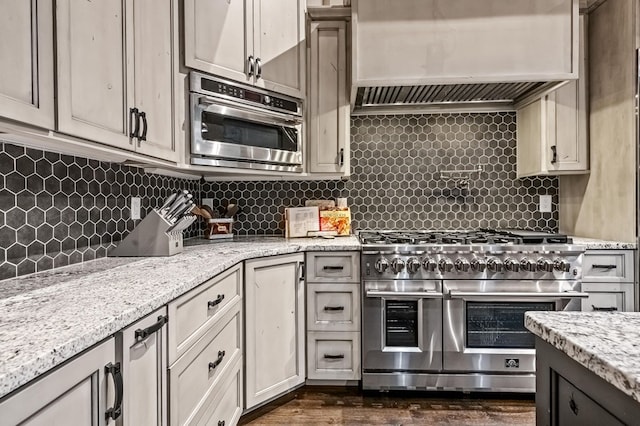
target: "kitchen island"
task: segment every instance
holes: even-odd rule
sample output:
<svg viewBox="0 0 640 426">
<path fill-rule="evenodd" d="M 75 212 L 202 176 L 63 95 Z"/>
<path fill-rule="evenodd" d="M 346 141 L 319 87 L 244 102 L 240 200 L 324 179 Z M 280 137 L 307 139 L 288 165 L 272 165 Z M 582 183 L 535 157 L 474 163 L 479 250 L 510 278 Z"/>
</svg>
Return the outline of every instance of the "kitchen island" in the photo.
<svg viewBox="0 0 640 426">
<path fill-rule="evenodd" d="M 536 335 L 536 417 L 538 425 L 591 424 L 637 424 L 640 417 L 640 312 L 526 312 L 525 327 Z"/>
</svg>

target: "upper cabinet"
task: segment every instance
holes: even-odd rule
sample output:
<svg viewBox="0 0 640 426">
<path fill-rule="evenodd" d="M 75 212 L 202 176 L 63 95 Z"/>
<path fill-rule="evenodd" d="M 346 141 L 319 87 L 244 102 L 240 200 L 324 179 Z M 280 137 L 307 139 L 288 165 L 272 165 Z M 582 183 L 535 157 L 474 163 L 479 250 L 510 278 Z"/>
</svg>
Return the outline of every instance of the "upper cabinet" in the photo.
<svg viewBox="0 0 640 426">
<path fill-rule="evenodd" d="M 174 15 L 174 0 L 137 0 L 129 2 L 79 2 L 68 0 L 61 0 L 56 3 L 57 37 L 58 127 L 60 132 L 175 162 L 179 158 L 174 142 L 173 117 L 173 54 Z"/>
<path fill-rule="evenodd" d="M 185 0 L 185 66 L 238 81 L 248 83 L 281 93 L 300 98 L 304 97 L 305 54 L 304 35 L 304 0 L 281 0 L 274 2 L 263 0 L 231 0 L 225 1 L 195 0 Z"/>
<path fill-rule="evenodd" d="M 517 177 L 537 175 L 553 175 L 586 173 L 589 169 L 587 91 L 587 73 L 588 64 L 586 56 L 585 18 L 580 16 L 580 65 L 579 80 L 574 80 L 541 98 L 517 110 Z"/>
<path fill-rule="evenodd" d="M 309 93 L 307 105 L 307 125 L 308 169 L 309 173 L 322 173 L 348 177 L 350 171 L 349 158 L 350 120 L 349 101 L 347 83 L 347 21 L 329 21 L 309 22 L 309 64 L 308 83 Z"/>
<path fill-rule="evenodd" d="M 578 0 L 395 0 L 353 0 L 353 83 L 357 86 L 410 85 L 455 83 L 473 83 L 564 80 L 577 78 L 577 36 Z"/>
<path fill-rule="evenodd" d="M 0 116 L 50 129 L 54 128 L 54 114 L 53 15 L 52 0 L 13 1 L 9 0 L 0 0 Z"/>
</svg>

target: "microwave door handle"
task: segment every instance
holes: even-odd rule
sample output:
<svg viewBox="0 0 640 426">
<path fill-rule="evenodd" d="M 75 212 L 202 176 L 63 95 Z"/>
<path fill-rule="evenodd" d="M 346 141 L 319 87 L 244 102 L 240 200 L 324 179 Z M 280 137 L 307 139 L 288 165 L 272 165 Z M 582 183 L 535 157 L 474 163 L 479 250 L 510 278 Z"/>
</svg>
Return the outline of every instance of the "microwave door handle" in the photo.
<svg viewBox="0 0 640 426">
<path fill-rule="evenodd" d="M 442 299 L 444 294 L 437 292 L 431 292 L 427 291 L 423 292 L 406 292 L 384 291 L 380 291 L 368 290 L 366 293 L 366 297 L 373 298 L 390 298 L 397 299 L 401 298 L 426 299 Z"/>
<path fill-rule="evenodd" d="M 204 111 L 216 114 L 229 116 L 259 123 L 269 124 L 280 127 L 291 127 L 296 126 L 302 123 L 302 119 L 295 117 L 284 117 L 280 119 L 278 116 L 257 110 L 249 110 L 232 103 L 225 103 L 224 101 L 216 100 L 215 101 L 210 98 L 202 97 L 198 100 L 198 104 L 202 107 Z"/>
<path fill-rule="evenodd" d="M 476 300 L 497 299 L 547 299 L 551 298 L 560 299 L 589 298 L 589 293 L 572 291 L 564 292 L 481 292 L 466 292 L 450 291 L 449 294 L 452 299 Z"/>
</svg>

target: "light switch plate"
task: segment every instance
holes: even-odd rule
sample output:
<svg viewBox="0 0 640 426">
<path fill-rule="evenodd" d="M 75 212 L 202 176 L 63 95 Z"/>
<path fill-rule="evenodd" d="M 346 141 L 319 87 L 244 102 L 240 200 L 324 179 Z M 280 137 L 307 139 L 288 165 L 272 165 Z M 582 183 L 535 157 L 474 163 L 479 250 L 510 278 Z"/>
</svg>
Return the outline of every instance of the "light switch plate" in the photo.
<svg viewBox="0 0 640 426">
<path fill-rule="evenodd" d="M 539 211 L 545 213 L 551 212 L 552 210 L 552 196 L 550 195 L 541 195 L 539 198 Z"/>
<path fill-rule="evenodd" d="M 136 220 L 141 219 L 141 199 L 138 197 L 132 197 L 131 200 L 131 219 Z"/>
</svg>

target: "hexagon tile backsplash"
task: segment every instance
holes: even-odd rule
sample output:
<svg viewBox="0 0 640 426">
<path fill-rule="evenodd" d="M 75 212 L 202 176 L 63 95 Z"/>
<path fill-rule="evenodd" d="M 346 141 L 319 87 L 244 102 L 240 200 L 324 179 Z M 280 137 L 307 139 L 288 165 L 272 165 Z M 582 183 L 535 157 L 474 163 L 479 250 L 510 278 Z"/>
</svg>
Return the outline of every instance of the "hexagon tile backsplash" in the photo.
<svg viewBox="0 0 640 426">
<path fill-rule="evenodd" d="M 406 115 L 396 116 L 358 116 L 351 119 L 351 178 L 347 181 L 311 181 L 209 182 L 202 185 L 202 194 L 223 204 L 238 203 L 246 209 L 233 228 L 239 234 L 283 234 L 283 214 L 285 206 L 303 206 L 305 199 L 347 197 L 352 211 L 353 229 L 465 229 L 482 227 L 503 228 L 523 228 L 558 231 L 558 180 L 554 177 L 516 179 L 516 132 L 515 113 L 484 113 L 479 114 Z M 467 186 L 442 178 L 448 171 L 482 169 L 470 174 Z M 552 195 L 552 213 L 539 213 L 537 207 L 538 195 Z"/>
</svg>

